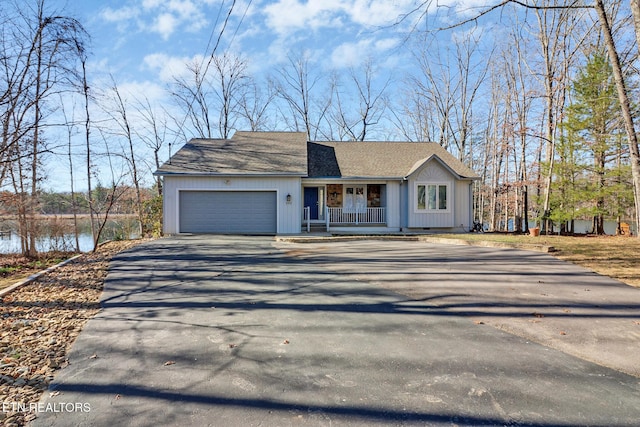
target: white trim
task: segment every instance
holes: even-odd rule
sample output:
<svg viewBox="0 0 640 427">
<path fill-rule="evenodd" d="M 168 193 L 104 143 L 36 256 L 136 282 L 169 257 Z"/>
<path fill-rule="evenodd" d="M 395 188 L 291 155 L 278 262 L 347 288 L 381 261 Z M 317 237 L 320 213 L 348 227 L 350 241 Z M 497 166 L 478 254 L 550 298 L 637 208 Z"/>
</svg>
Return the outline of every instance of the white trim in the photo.
<svg viewBox="0 0 640 427">
<path fill-rule="evenodd" d="M 312 223 L 324 223 L 325 221 L 324 217 L 325 213 L 325 209 L 327 204 L 327 188 L 326 184 L 305 184 L 303 183 L 301 187 L 300 204 L 302 208 L 302 219 L 304 223 L 305 217 L 305 211 L 304 200 L 305 196 L 304 194 L 306 188 L 318 188 L 318 219 L 312 220 L 308 220 Z"/>
<path fill-rule="evenodd" d="M 416 181 L 414 184 L 414 192 L 411 203 L 412 203 L 414 213 L 422 214 L 426 213 L 428 214 L 439 213 L 443 214 L 447 213 L 451 213 L 451 204 L 453 204 L 451 186 L 451 182 L 443 181 Z M 436 205 L 439 205 L 439 186 L 446 186 L 446 209 L 428 209 L 428 200 L 427 187 L 429 186 L 436 186 Z M 418 186 L 425 186 L 425 209 L 418 209 Z"/>
</svg>

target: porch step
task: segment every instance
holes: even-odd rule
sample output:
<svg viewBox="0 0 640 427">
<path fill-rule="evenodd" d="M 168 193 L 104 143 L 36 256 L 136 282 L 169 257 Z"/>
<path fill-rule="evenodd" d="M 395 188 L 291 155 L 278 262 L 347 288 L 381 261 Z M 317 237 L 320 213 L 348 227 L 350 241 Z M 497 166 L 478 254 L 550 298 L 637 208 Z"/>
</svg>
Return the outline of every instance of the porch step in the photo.
<svg viewBox="0 0 640 427">
<path fill-rule="evenodd" d="M 321 224 L 317 223 L 315 224 L 311 224 L 310 227 L 310 232 L 322 232 L 326 231 L 326 226 L 325 224 Z M 306 224 L 303 224 L 302 228 L 302 232 L 306 232 L 307 231 L 307 227 Z"/>
</svg>

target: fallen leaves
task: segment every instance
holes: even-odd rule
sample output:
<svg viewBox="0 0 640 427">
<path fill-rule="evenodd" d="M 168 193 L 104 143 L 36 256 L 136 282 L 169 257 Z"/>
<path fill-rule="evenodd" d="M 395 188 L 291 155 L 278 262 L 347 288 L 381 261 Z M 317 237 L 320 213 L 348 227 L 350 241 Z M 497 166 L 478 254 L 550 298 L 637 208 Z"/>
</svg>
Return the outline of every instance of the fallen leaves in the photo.
<svg viewBox="0 0 640 427">
<path fill-rule="evenodd" d="M 39 401 L 41 395 L 48 387 L 56 371 L 69 363 L 66 356 L 69 347 L 74 341 L 86 322 L 99 310 L 99 300 L 110 259 L 116 254 L 137 244 L 142 241 L 123 241 L 109 243 L 100 247 L 96 253 L 87 253 L 70 263 L 48 272 L 4 296 L 0 305 L 0 361 L 0 396 L 11 396 L 11 401 L 28 406 Z M 23 426 L 30 414 L 26 412 L 5 413 L 3 421 Z M 92 354 L 89 359 L 96 359 L 98 354 Z M 51 392 L 51 397 L 57 396 L 59 392 Z"/>
</svg>

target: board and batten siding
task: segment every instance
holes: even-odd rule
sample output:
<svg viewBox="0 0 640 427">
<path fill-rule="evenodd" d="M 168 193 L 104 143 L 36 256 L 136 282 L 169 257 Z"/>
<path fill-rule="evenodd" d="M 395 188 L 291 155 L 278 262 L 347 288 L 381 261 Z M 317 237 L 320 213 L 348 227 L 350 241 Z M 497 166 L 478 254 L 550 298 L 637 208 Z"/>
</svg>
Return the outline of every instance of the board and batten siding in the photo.
<svg viewBox="0 0 640 427">
<path fill-rule="evenodd" d="M 301 177 L 192 177 L 164 176 L 164 197 L 163 202 L 164 216 L 164 234 L 179 234 L 179 191 L 276 191 L 277 219 L 277 234 L 288 234 L 299 233 L 301 228 L 301 218 L 298 206 L 301 199 Z M 291 202 L 286 202 L 287 195 L 291 195 Z"/>
<path fill-rule="evenodd" d="M 466 231 L 470 230 L 472 226 L 473 216 L 472 203 L 473 205 L 472 194 L 472 180 L 457 180 L 455 183 L 455 220 L 454 227 L 460 227 Z"/>
<path fill-rule="evenodd" d="M 397 230 L 399 230 L 401 225 L 401 181 L 386 181 L 386 214 L 387 228 Z"/>
<path fill-rule="evenodd" d="M 438 160 L 431 159 L 409 177 L 408 184 L 408 228 L 449 228 L 457 226 L 456 221 L 456 210 L 462 207 L 458 205 L 458 197 L 457 193 L 460 188 L 456 185 L 456 179 Z M 418 212 L 416 208 L 417 192 L 416 183 L 425 183 L 448 184 L 449 190 L 447 203 L 448 207 L 447 211 L 443 213 L 431 212 Z"/>
</svg>

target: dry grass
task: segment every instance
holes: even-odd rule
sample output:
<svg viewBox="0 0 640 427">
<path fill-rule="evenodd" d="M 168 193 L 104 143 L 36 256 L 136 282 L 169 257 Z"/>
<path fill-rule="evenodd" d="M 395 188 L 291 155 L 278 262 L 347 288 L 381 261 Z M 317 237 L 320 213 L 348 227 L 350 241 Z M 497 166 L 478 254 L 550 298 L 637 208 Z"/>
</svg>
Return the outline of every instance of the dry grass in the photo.
<svg viewBox="0 0 640 427">
<path fill-rule="evenodd" d="M 461 239 L 471 241 L 479 241 L 484 240 L 508 243 L 543 245 L 553 246 L 557 251 L 551 254 L 558 258 L 590 269 L 600 274 L 606 275 L 636 287 L 640 287 L 640 238 L 617 236 L 568 236 L 546 235 L 535 237 L 520 235 L 484 233 L 485 234 L 467 234 L 441 235 L 437 237 Z"/>
</svg>

